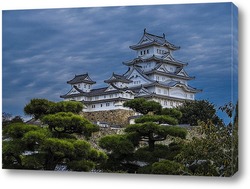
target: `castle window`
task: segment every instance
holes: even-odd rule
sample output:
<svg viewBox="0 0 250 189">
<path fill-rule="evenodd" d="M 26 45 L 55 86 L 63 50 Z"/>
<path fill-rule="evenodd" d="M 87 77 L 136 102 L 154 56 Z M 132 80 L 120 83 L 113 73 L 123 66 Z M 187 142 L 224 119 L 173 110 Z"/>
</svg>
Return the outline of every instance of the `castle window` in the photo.
<svg viewBox="0 0 250 189">
<path fill-rule="evenodd" d="M 141 56 L 143 54 L 141 50 L 140 52 Z"/>
<path fill-rule="evenodd" d="M 146 50 L 144 50 L 144 54 L 146 54 Z"/>
<path fill-rule="evenodd" d="M 106 103 L 106 106 L 110 106 L 110 103 Z"/>
<path fill-rule="evenodd" d="M 106 97 L 106 95 L 104 95 L 104 100 Z"/>
<path fill-rule="evenodd" d="M 111 98 L 114 96 L 111 94 L 110 97 Z"/>
<path fill-rule="evenodd" d="M 100 107 L 102 107 L 102 104 L 100 104 Z"/>
<path fill-rule="evenodd" d="M 171 101 L 170 100 L 170 105 L 173 106 L 173 102 Z"/>
<path fill-rule="evenodd" d="M 158 89 L 158 93 L 161 93 L 161 89 Z"/>
<path fill-rule="evenodd" d="M 134 81 L 135 86 L 136 84 L 140 84 L 142 82 L 140 81 Z"/>
<path fill-rule="evenodd" d="M 96 95 L 95 100 L 98 100 L 100 98 L 97 96 Z"/>
<path fill-rule="evenodd" d="M 84 88 L 86 88 L 86 84 L 84 84 Z M 80 87 L 80 84 L 77 86 Z"/>
<path fill-rule="evenodd" d="M 92 108 L 95 108 L 95 105 L 92 105 Z"/>
<path fill-rule="evenodd" d="M 147 50 L 147 54 L 149 54 L 149 50 Z"/>
</svg>

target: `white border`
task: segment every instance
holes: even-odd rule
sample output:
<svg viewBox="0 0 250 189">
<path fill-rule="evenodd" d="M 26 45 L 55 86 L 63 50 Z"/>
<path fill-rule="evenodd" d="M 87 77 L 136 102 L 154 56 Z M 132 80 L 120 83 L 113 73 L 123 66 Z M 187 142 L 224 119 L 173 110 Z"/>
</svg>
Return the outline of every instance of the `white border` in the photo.
<svg viewBox="0 0 250 189">
<path fill-rule="evenodd" d="M 0 182 L 1 187 L 12 188 L 55 188 L 62 189 L 71 187 L 72 188 L 122 188 L 139 188 L 148 189 L 173 188 L 177 189 L 182 188 L 188 189 L 201 188 L 228 188 L 246 188 L 250 182 L 250 170 L 249 164 L 250 160 L 249 153 L 249 140 L 250 128 L 249 119 L 247 120 L 249 101 L 249 83 L 248 83 L 250 75 L 248 72 L 250 64 L 248 48 L 250 43 L 249 38 L 250 31 L 249 30 L 250 18 L 249 3 L 245 0 L 234 0 L 233 2 L 238 6 L 239 10 L 239 88 L 240 110 L 240 170 L 238 174 L 231 178 L 190 177 L 170 176 L 140 175 L 109 174 L 75 173 L 54 172 L 10 170 L 0 170 Z M 105 6 L 136 5 L 167 4 L 194 3 L 202 3 L 217 2 L 219 1 L 207 0 L 203 1 L 195 0 L 121 0 L 117 1 L 113 0 L 107 0 L 103 1 L 99 0 L 62 0 L 58 1 L 44 0 L 0 0 L 0 10 L 27 9 L 56 8 L 87 7 Z M 0 27 L 2 27 L 2 13 L 0 16 Z M 0 53 L 0 58 L 2 61 L 2 50 Z M 0 44 L 2 48 L 2 39 L 1 37 Z M 227 2 L 229 1 L 220 0 L 220 2 Z M 0 66 L 1 72 L 2 74 L 2 66 Z M 2 98 L 2 90 L 0 95 Z M 2 89 L 2 82 L 0 86 Z M 0 159 L 2 162 L 2 156 Z"/>
</svg>

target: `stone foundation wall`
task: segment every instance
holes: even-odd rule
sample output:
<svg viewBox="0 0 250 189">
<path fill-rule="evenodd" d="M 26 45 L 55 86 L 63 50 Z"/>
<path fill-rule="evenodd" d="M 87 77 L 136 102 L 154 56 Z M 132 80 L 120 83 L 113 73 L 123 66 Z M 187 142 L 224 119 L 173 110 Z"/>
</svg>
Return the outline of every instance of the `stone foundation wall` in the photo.
<svg viewBox="0 0 250 189">
<path fill-rule="evenodd" d="M 135 115 L 135 112 L 131 110 L 124 110 L 120 109 L 122 110 L 112 110 L 104 111 L 86 112 L 81 112 L 81 116 L 82 115 L 92 122 L 98 122 L 96 121 L 102 122 L 106 122 L 112 125 L 119 125 L 123 127 L 129 124 L 128 119 L 130 117 Z"/>
</svg>

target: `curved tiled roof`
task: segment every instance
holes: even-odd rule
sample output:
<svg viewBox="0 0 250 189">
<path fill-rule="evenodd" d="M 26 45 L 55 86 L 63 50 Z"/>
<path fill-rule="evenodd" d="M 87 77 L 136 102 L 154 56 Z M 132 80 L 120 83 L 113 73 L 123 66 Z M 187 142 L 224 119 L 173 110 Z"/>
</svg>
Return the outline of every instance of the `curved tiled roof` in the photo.
<svg viewBox="0 0 250 189">
<path fill-rule="evenodd" d="M 77 75 L 76 74 L 74 78 L 66 82 L 69 84 L 86 83 L 91 84 L 95 84 L 96 82 L 91 79 L 90 78 L 88 75 L 88 73 L 85 74 Z"/>
<path fill-rule="evenodd" d="M 177 50 L 181 48 L 177 46 L 176 46 L 165 39 L 165 34 L 162 35 L 164 36 L 159 36 L 146 32 L 146 29 L 144 29 L 144 33 L 142 37 L 139 42 L 135 45 L 130 46 L 131 49 L 136 50 L 145 47 L 153 45 L 165 46 L 170 49 L 173 50 Z"/>
<path fill-rule="evenodd" d="M 111 77 L 107 80 L 103 81 L 106 83 L 120 82 L 125 83 L 131 83 L 132 81 L 128 79 L 123 75 L 120 75 L 113 73 Z"/>
<path fill-rule="evenodd" d="M 171 77 L 172 78 L 178 78 L 182 79 L 189 80 L 195 79 L 195 77 L 186 76 L 178 75 L 175 73 L 166 72 L 162 72 L 157 70 L 153 70 L 149 71 L 143 73 L 146 75 L 155 74 L 158 74 Z"/>
<path fill-rule="evenodd" d="M 138 63 L 152 61 L 168 63 L 174 65 L 181 66 L 185 66 L 189 64 L 187 63 L 186 63 L 172 59 L 172 60 L 165 57 L 166 56 L 161 56 L 153 54 L 151 57 L 145 57 L 147 58 L 142 57 L 138 57 L 128 61 L 123 62 L 124 65 L 129 66 L 134 65 Z"/>
</svg>

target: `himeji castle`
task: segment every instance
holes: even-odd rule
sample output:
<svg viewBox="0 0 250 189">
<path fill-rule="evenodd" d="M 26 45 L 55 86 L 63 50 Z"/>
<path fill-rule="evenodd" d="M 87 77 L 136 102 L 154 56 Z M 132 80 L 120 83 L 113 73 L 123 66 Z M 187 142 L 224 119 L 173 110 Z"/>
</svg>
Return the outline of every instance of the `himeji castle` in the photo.
<svg viewBox="0 0 250 189">
<path fill-rule="evenodd" d="M 111 74 L 110 78 L 104 80 L 106 87 L 100 88 L 95 88 L 93 87 L 96 82 L 92 80 L 88 73 L 80 75 L 75 75 L 75 77 L 67 82 L 71 87 L 70 91 L 66 94 L 60 97 L 66 100 L 82 101 L 85 106 L 83 111 L 88 112 L 123 109 L 128 109 L 123 107 L 123 103 L 128 100 L 141 97 L 159 102 L 164 107 L 172 108 L 180 105 L 186 100 L 194 100 L 196 93 L 202 91 L 188 85 L 188 81 L 192 80 L 195 78 L 188 75 L 184 68 L 189 64 L 176 60 L 173 56 L 173 52 L 180 49 L 180 47 L 176 46 L 168 41 L 165 37 L 165 33 L 161 36 L 148 33 L 145 28 L 143 34 L 137 45 L 136 44 L 129 47 L 136 52 L 136 58 L 122 63 L 128 67 L 126 72 L 121 75 L 114 73 Z"/>
</svg>

